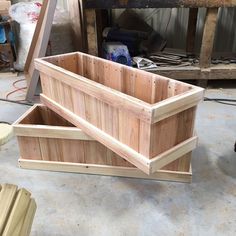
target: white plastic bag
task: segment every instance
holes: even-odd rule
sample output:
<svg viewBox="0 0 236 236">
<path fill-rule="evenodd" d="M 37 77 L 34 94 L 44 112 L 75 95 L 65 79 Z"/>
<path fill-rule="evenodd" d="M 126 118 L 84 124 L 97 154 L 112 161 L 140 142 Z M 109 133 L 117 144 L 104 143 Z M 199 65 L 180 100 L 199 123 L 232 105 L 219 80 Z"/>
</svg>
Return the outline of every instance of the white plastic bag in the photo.
<svg viewBox="0 0 236 236">
<path fill-rule="evenodd" d="M 42 4 L 39 2 L 21 2 L 11 6 L 9 10 L 9 14 L 13 20 L 14 20 L 20 24 L 24 23 L 25 24 L 32 23 L 36 23 L 38 19 L 40 12 Z"/>
<path fill-rule="evenodd" d="M 35 29 L 37 21 L 39 17 L 40 11 L 42 6 L 40 2 L 23 2 L 12 5 L 9 10 L 9 13 L 13 20 L 14 20 L 20 24 L 20 29 L 18 42 L 19 42 L 17 53 L 17 61 L 16 61 L 14 66 L 16 70 L 23 71 L 31 43 Z"/>
</svg>

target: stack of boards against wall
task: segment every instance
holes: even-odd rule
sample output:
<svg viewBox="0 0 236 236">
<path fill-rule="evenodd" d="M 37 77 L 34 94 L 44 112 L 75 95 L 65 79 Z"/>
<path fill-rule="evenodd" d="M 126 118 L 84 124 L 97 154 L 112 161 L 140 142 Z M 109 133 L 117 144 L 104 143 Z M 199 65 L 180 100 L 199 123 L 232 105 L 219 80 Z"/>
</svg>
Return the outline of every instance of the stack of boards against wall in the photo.
<svg viewBox="0 0 236 236">
<path fill-rule="evenodd" d="M 49 108 L 82 130 L 97 141 L 101 143 L 148 175 L 152 174 L 166 166 L 180 170 L 189 171 L 189 154 L 196 146 L 197 142 L 197 138 L 194 133 L 194 125 L 196 108 L 203 95 L 203 89 L 198 87 L 149 73 L 89 55 L 81 53 L 72 53 L 35 60 L 35 66 L 39 71 L 42 84 L 43 95 L 41 93 L 41 101 Z"/>
<path fill-rule="evenodd" d="M 168 165 L 149 176 L 106 147 L 92 138 L 63 118 L 42 104 L 37 104 L 31 108 L 21 117 L 14 123 L 14 130 L 18 140 L 20 152 L 19 166 L 23 168 L 30 169 L 57 171 L 104 175 L 150 179 L 172 181 L 187 182 L 191 182 L 192 173 L 191 172 L 190 161 L 191 153 L 187 154 L 178 164 L 174 163 Z"/>
</svg>

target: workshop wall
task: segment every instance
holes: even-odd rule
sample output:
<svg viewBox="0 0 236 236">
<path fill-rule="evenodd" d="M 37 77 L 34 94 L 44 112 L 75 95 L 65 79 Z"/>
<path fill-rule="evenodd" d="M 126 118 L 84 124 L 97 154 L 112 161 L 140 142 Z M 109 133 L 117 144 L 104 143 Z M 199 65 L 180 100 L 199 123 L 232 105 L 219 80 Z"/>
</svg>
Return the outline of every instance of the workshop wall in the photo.
<svg viewBox="0 0 236 236">
<path fill-rule="evenodd" d="M 179 48 L 180 49 L 185 49 L 186 39 L 187 23 L 188 19 L 189 9 L 180 8 L 178 9 L 134 9 L 144 20 L 163 36 L 167 37 L 167 47 Z M 216 37 L 214 49 L 214 52 L 236 52 L 236 33 L 235 29 L 236 15 L 236 9 L 232 8 L 223 8 L 219 10 L 219 22 L 217 26 L 216 33 Z M 195 50 L 199 53 L 200 49 L 204 21 L 206 13 L 206 9 L 202 8 L 199 11 L 197 28 L 196 41 L 196 46 Z M 113 10 L 113 23 L 116 20 L 123 11 L 124 10 Z"/>
</svg>

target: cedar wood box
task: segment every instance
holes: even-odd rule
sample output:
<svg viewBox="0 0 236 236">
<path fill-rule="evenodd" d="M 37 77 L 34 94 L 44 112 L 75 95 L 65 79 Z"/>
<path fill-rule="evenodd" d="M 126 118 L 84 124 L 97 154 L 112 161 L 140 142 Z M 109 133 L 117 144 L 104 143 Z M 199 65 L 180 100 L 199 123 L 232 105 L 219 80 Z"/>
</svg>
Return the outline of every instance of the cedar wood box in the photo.
<svg viewBox="0 0 236 236">
<path fill-rule="evenodd" d="M 23 168 L 45 170 L 82 173 L 108 175 L 139 178 L 174 181 L 187 182 L 191 182 L 192 174 L 188 155 L 185 160 L 184 165 L 177 165 L 176 161 L 164 167 L 160 170 L 151 175 L 147 175 L 137 168 L 104 146 L 87 135 L 70 123 L 45 106 L 37 103 L 18 119 L 13 125 L 15 133 L 17 137 L 20 151 L 19 166 Z"/>
<path fill-rule="evenodd" d="M 204 91 L 202 88 L 133 68 L 79 52 L 49 57 L 35 60 L 35 66 L 39 70 L 43 92 L 41 95 L 41 101 L 48 107 L 81 129 L 87 134 L 103 144 L 122 157 L 143 171 L 148 174 L 153 173 L 170 163 L 178 159 L 193 150 L 197 144 L 197 138 L 194 134 L 194 126 L 197 104 L 202 100 Z"/>
</svg>

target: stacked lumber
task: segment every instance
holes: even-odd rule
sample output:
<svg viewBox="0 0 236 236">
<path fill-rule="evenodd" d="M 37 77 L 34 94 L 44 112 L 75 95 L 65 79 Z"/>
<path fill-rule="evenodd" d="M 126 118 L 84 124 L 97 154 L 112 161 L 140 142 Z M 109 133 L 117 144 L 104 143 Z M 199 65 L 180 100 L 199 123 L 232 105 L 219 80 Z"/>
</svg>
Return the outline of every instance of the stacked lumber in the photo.
<svg viewBox="0 0 236 236">
<path fill-rule="evenodd" d="M 8 184 L 0 185 L 0 235 L 5 236 L 26 236 L 30 235 L 30 232 L 34 216 L 36 209 L 36 205 L 35 200 L 31 198 L 31 193 L 24 189 L 20 189 L 15 185 Z"/>
</svg>

